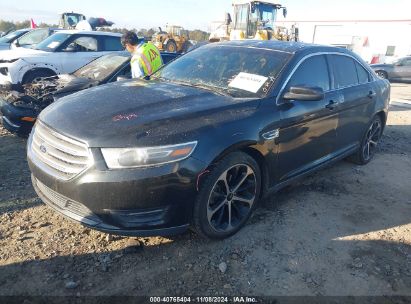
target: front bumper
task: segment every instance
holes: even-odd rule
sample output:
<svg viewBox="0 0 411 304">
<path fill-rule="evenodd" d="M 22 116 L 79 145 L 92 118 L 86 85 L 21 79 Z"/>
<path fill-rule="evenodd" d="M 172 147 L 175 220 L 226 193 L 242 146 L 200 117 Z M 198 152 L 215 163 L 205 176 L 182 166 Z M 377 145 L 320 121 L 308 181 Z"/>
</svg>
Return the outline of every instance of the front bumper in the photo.
<svg viewBox="0 0 411 304">
<path fill-rule="evenodd" d="M 68 181 L 59 180 L 44 171 L 40 162 L 28 151 L 28 161 L 32 174 L 32 180 L 35 191 L 46 204 L 66 216 L 91 228 L 113 234 L 132 236 L 164 236 L 182 233 L 187 229 L 191 220 L 193 203 L 197 194 L 196 185 L 198 175 L 203 169 L 205 164 L 191 157 L 178 163 L 149 168 L 116 170 L 108 170 L 105 166 L 101 155 L 93 150 L 94 164 L 83 172 Z M 29 150 L 31 139 L 28 140 Z"/>
<path fill-rule="evenodd" d="M 35 120 L 38 117 L 35 111 L 29 108 L 25 108 L 17 107 L 4 101 L 2 103 L 0 99 L 1 116 L 0 116 L 3 126 L 9 131 L 13 133 L 19 133 L 17 134 L 27 135 L 31 132 L 34 122 L 21 119 L 26 116 Z"/>
</svg>

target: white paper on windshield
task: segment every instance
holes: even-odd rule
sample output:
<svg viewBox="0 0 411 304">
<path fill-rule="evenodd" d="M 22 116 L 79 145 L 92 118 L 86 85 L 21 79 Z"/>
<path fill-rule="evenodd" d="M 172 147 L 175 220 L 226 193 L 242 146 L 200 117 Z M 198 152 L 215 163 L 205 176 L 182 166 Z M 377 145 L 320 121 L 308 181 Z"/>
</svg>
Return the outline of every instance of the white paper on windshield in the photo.
<svg viewBox="0 0 411 304">
<path fill-rule="evenodd" d="M 55 47 L 59 46 L 60 42 L 56 41 L 54 41 L 50 43 L 47 47 L 48 48 L 52 49 L 53 48 L 57 48 Z"/>
<path fill-rule="evenodd" d="M 231 87 L 240 89 L 254 93 L 257 93 L 259 90 L 264 84 L 268 79 L 268 78 L 260 75 L 252 74 L 241 72 L 230 82 L 228 86 Z"/>
</svg>

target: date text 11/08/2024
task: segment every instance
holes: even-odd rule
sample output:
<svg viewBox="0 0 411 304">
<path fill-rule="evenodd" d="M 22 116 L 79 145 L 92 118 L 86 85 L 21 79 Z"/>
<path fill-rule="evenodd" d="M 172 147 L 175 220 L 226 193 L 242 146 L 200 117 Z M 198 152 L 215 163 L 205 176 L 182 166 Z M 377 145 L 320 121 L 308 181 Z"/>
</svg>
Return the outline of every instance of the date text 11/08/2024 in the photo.
<svg viewBox="0 0 411 304">
<path fill-rule="evenodd" d="M 243 296 L 235 297 L 227 297 L 221 296 L 223 297 L 187 297 L 181 296 L 183 297 L 150 297 L 150 303 L 258 303 L 257 299 L 253 297 L 241 297 Z"/>
</svg>

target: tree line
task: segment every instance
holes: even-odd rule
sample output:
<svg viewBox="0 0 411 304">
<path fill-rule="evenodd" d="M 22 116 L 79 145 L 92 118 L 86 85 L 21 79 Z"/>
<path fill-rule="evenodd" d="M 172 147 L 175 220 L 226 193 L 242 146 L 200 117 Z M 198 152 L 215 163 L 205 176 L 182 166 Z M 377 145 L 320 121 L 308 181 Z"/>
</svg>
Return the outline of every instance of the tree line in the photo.
<svg viewBox="0 0 411 304">
<path fill-rule="evenodd" d="M 153 36 L 159 29 L 154 28 L 146 29 L 144 28 L 140 29 L 132 28 L 134 29 L 118 28 L 102 28 L 99 30 L 105 31 L 123 33 L 128 30 L 136 32 L 139 37 L 144 37 L 149 38 Z M 30 20 L 15 22 L 0 20 L 0 32 L 6 32 L 11 30 L 15 30 L 25 28 L 29 28 L 31 24 Z M 196 30 L 186 30 L 188 34 L 188 38 L 191 40 L 200 41 L 207 41 L 209 37 L 209 33 L 198 29 Z M 50 24 L 43 23 L 36 25 L 39 27 L 59 27 L 55 24 Z"/>
</svg>

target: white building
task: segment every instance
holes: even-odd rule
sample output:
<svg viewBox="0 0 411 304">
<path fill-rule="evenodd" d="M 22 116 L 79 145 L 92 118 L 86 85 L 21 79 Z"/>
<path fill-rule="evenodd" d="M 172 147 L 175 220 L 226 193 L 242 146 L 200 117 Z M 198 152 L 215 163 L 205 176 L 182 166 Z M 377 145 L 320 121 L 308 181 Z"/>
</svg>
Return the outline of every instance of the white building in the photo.
<svg viewBox="0 0 411 304">
<path fill-rule="evenodd" d="M 411 20 L 381 20 L 359 21 L 353 20 L 351 21 L 297 21 L 279 22 L 279 25 L 290 27 L 291 24 L 296 24 L 299 28 L 300 41 L 312 43 L 331 45 L 345 47 L 354 51 L 360 55 L 365 61 L 371 62 L 374 57 L 378 57 L 379 62 L 391 62 L 397 58 L 411 54 Z"/>
</svg>

